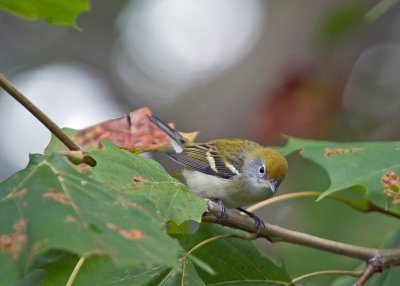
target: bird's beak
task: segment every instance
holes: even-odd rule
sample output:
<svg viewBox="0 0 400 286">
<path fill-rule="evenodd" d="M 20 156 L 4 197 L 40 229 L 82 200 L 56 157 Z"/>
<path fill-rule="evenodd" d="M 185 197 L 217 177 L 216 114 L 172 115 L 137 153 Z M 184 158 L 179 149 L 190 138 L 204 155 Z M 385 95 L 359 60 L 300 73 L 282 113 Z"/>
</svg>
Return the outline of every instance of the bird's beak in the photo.
<svg viewBox="0 0 400 286">
<path fill-rule="evenodd" d="M 271 189 L 273 193 L 274 195 L 277 189 L 278 185 L 277 183 L 273 181 L 267 180 L 267 183 L 270 189 Z"/>
</svg>

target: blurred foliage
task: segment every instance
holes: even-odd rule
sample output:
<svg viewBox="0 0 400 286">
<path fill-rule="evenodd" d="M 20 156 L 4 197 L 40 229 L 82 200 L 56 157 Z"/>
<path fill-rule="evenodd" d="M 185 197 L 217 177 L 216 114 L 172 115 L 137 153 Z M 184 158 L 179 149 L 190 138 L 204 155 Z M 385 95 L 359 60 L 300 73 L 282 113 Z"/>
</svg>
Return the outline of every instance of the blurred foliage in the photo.
<svg viewBox="0 0 400 286">
<path fill-rule="evenodd" d="M 34 20 L 41 19 L 53 24 L 57 24 L 69 26 L 77 28 L 76 19 L 79 14 L 90 9 L 90 4 L 88 0 L 74 0 L 62 1 L 40 0 L 31 1 L 29 0 L 22 0 L 14 1 L 0 0 L 0 8 L 8 12 L 19 16 L 25 18 Z"/>
<path fill-rule="evenodd" d="M 365 5 L 357 4 L 345 5 L 347 6 L 337 7 L 333 8 L 329 15 L 327 17 L 326 23 L 319 28 L 321 29 L 320 36 L 323 43 L 328 47 L 333 47 L 331 46 L 344 37 L 349 35 L 354 32 L 364 24 L 364 16 L 367 11 Z"/>
<path fill-rule="evenodd" d="M 359 30 L 367 28 L 367 25 L 377 20 L 398 3 L 398 0 L 383 0 L 379 1 L 374 1 L 375 6 L 370 7 L 364 3 L 351 3 L 341 6 L 332 8 L 326 18 L 325 23 L 320 27 L 320 36 L 326 47 L 333 47 L 335 43 L 344 38 Z"/>
<path fill-rule="evenodd" d="M 284 144 L 284 139 L 282 133 L 294 136 L 317 139 L 326 138 L 330 131 L 333 124 L 333 120 L 340 109 L 340 95 L 334 83 L 330 78 L 321 75 L 314 71 L 305 68 L 298 70 L 292 71 L 284 77 L 281 83 L 272 92 L 269 97 L 256 108 L 256 112 L 251 116 L 251 123 L 254 135 L 258 141 L 270 144 Z"/>
</svg>

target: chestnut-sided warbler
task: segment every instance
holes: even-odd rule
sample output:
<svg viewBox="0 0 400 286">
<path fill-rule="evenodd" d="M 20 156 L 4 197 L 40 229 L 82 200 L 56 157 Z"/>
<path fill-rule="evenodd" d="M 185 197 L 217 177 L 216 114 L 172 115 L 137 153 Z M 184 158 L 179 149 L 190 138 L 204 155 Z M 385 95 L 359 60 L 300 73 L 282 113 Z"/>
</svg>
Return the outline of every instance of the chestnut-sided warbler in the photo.
<svg viewBox="0 0 400 286">
<path fill-rule="evenodd" d="M 286 174 L 288 167 L 286 159 L 278 152 L 270 148 L 262 146 L 252 141 L 241 139 L 217 139 L 202 143 L 189 143 L 175 130 L 152 114 L 149 119 L 170 137 L 174 150 L 166 153 L 170 157 L 185 167 L 182 173 L 186 181 L 187 187 L 193 192 L 205 198 L 215 199 L 220 205 L 222 210 L 221 215 L 225 212 L 225 206 L 231 208 L 237 208 L 243 211 L 241 207 L 267 199 L 273 196 Z M 259 225 L 259 219 L 253 214 L 245 212 L 254 218 Z"/>
</svg>

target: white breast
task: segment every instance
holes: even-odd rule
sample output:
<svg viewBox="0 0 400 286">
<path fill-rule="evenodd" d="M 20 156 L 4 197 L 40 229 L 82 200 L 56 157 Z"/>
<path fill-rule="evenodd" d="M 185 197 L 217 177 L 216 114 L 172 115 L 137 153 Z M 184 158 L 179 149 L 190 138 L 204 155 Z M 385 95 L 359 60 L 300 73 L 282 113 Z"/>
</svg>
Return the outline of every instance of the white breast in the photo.
<svg viewBox="0 0 400 286">
<path fill-rule="evenodd" d="M 221 199 L 226 207 L 231 208 L 243 207 L 269 198 L 273 195 L 272 191 L 265 187 L 256 189 L 250 188 L 244 184 L 240 174 L 236 176 L 232 179 L 226 180 L 210 175 L 205 174 L 197 171 L 189 170 L 183 170 L 183 175 L 185 178 L 187 186 L 191 191 L 202 197 L 212 199 Z"/>
</svg>

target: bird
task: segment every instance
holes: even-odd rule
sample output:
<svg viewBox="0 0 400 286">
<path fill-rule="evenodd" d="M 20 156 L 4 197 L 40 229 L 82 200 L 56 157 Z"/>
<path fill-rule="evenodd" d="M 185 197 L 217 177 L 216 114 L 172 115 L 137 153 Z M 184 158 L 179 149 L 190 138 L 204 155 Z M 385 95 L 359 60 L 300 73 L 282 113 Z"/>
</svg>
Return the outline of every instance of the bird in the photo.
<svg viewBox="0 0 400 286">
<path fill-rule="evenodd" d="M 232 138 L 211 140 L 203 143 L 188 142 L 181 134 L 155 115 L 148 115 L 149 120 L 165 133 L 170 139 L 173 148 L 165 152 L 170 158 L 183 166 L 182 174 L 190 191 L 204 198 L 212 199 L 220 205 L 221 212 L 219 217 L 225 216 L 227 208 L 235 208 L 243 212 L 255 220 L 258 233 L 264 223 L 254 214 L 247 211 L 243 207 L 271 198 L 277 191 L 279 186 L 285 177 L 288 169 L 288 163 L 284 156 L 270 147 L 265 147 L 251 140 Z"/>
</svg>

